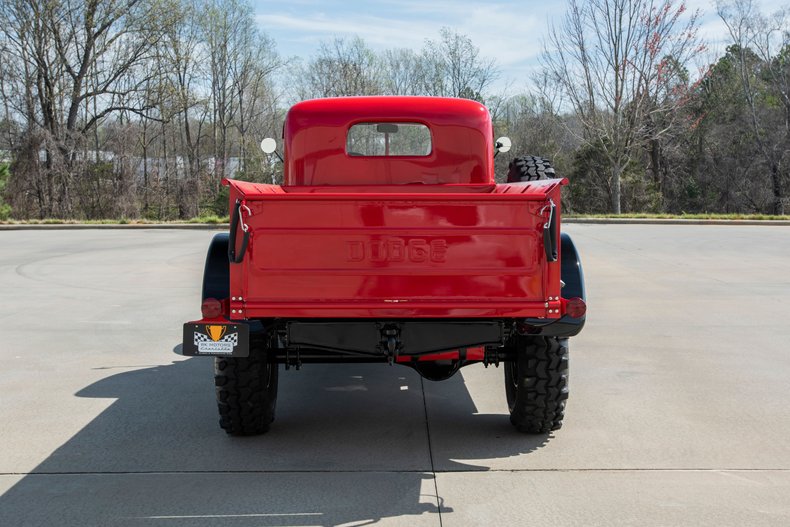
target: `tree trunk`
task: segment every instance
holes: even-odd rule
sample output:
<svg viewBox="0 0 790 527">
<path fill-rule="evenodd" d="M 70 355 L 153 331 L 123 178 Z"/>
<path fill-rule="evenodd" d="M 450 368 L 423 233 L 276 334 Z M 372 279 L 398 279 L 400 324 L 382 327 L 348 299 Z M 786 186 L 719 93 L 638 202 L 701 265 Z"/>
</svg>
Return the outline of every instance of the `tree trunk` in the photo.
<svg viewBox="0 0 790 527">
<path fill-rule="evenodd" d="M 199 217 L 200 213 L 200 180 L 198 163 L 196 159 L 197 155 L 193 142 L 189 120 L 188 106 L 183 108 L 183 120 L 184 136 L 186 143 L 186 151 L 188 159 L 188 174 L 187 181 L 193 181 L 195 186 L 194 215 Z"/>
<path fill-rule="evenodd" d="M 773 196 L 773 202 L 772 213 L 776 215 L 780 215 L 784 214 L 783 202 L 782 198 L 781 177 L 779 170 L 778 164 L 774 162 L 771 165 L 771 176 Z"/>
<path fill-rule="evenodd" d="M 163 120 L 161 124 L 162 134 L 162 156 L 159 164 L 160 170 L 160 179 L 163 172 L 164 176 L 164 200 L 162 208 L 160 208 L 160 218 L 167 220 L 171 219 L 170 218 L 169 203 L 170 195 L 169 168 L 168 164 L 167 135 L 166 125 Z"/>
<path fill-rule="evenodd" d="M 148 159 L 147 125 L 148 121 L 147 119 L 142 119 L 142 145 L 143 179 L 143 216 L 147 218 L 149 211 L 149 182 Z"/>
<path fill-rule="evenodd" d="M 621 177 L 622 167 L 615 165 L 612 168 L 612 184 L 611 186 L 612 212 L 619 215 L 621 212 Z"/>
</svg>

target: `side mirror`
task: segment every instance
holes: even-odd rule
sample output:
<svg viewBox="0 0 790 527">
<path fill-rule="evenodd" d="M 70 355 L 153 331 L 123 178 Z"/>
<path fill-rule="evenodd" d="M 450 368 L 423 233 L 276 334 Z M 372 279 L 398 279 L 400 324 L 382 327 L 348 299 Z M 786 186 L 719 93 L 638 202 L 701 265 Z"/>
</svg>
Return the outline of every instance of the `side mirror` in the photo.
<svg viewBox="0 0 790 527">
<path fill-rule="evenodd" d="M 261 141 L 260 146 L 261 150 L 266 154 L 271 154 L 275 152 L 277 148 L 277 143 L 275 139 L 271 138 L 266 138 Z"/>
<path fill-rule="evenodd" d="M 504 136 L 497 139 L 495 143 L 495 152 L 497 153 L 501 152 L 502 153 L 507 153 L 511 148 L 512 144 L 511 140 L 507 137 Z"/>
</svg>

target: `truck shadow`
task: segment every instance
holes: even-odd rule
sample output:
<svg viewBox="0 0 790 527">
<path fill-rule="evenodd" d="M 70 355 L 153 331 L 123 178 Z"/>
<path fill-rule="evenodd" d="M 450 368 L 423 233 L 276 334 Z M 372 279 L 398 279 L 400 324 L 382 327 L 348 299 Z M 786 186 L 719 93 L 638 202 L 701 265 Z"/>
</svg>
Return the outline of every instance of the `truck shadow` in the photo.
<svg viewBox="0 0 790 527">
<path fill-rule="evenodd" d="M 386 518 L 411 516 L 414 524 L 437 524 L 439 503 L 442 514 L 452 514 L 453 504 L 437 499 L 433 471 L 489 470 L 486 461 L 529 453 L 547 443 L 548 436 L 529 437 L 516 433 L 503 414 L 479 414 L 461 374 L 441 383 L 425 383 L 427 398 L 423 398 L 422 379 L 409 368 L 380 365 L 307 365 L 299 372 L 281 370 L 277 418 L 269 434 L 250 438 L 230 438 L 217 425 L 210 360 L 198 358 L 175 361 L 168 365 L 115 373 L 77 392 L 77 397 L 113 400 L 106 409 L 0 497 L 3 525 L 237 525 L 365 525 Z M 430 428 L 433 460 L 428 445 Z M 503 413 L 506 408 L 500 382 Z M 457 460 L 474 460 L 471 465 Z"/>
</svg>

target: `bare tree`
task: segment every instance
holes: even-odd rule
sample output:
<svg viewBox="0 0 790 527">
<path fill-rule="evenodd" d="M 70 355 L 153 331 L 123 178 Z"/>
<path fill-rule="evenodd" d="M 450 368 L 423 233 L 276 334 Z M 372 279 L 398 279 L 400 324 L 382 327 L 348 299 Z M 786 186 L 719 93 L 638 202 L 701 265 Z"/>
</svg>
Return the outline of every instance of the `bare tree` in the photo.
<svg viewBox="0 0 790 527">
<path fill-rule="evenodd" d="M 55 1 L 33 0 L 9 0 L 0 6 L 0 29 L 10 47 L 16 70 L 17 93 L 21 94 L 17 108 L 26 117 L 30 143 L 26 151 L 32 156 L 27 162 L 29 166 L 36 163 L 39 148 L 45 152 L 45 167 L 32 173 L 45 176 L 36 189 L 41 215 L 70 215 L 72 211 L 71 184 L 77 169 L 75 165 L 86 161 L 86 135 L 100 125 L 107 116 L 119 111 L 141 112 L 145 109 L 130 104 L 129 92 L 138 89 L 145 77 L 145 70 L 136 68 L 148 59 L 153 46 L 161 34 L 160 27 L 167 22 L 167 9 L 162 3 L 142 0 L 63 0 Z M 134 76 L 137 82 L 120 82 Z"/>
<path fill-rule="evenodd" d="M 233 104 L 234 92 L 232 76 L 234 63 L 242 50 L 240 40 L 242 30 L 247 29 L 245 24 L 249 20 L 251 9 L 249 5 L 233 0 L 226 2 L 219 0 L 206 0 L 201 10 L 202 31 L 201 36 L 207 48 L 209 65 L 213 132 L 215 189 L 219 189 L 219 181 L 225 176 L 228 159 L 228 134 L 233 124 L 234 116 L 237 107 Z"/>
<path fill-rule="evenodd" d="M 387 49 L 380 55 L 382 74 L 382 92 L 389 95 L 425 95 L 425 87 L 426 65 L 421 55 L 410 49 L 404 48 Z"/>
<path fill-rule="evenodd" d="M 271 118 L 277 113 L 271 111 L 274 94 L 272 75 L 282 64 L 275 50 L 275 44 L 269 37 L 250 25 L 241 37 L 247 41 L 232 68 L 232 78 L 237 108 L 235 126 L 238 133 L 240 172 L 247 172 L 247 162 L 251 154 L 258 154 L 257 145 L 262 136 L 250 138 L 249 133 L 257 128 L 260 135 L 261 128 L 268 131 Z"/>
<path fill-rule="evenodd" d="M 330 42 L 321 42 L 318 53 L 302 67 L 300 75 L 304 80 L 300 94 L 301 98 L 326 97 L 334 97 L 352 95 L 375 95 L 381 93 L 381 84 L 378 58 L 359 36 L 350 39 L 336 38 Z"/>
<path fill-rule="evenodd" d="M 483 101 L 486 90 L 495 81 L 499 74 L 494 60 L 481 57 L 479 50 L 469 37 L 444 26 L 440 31 L 440 39 L 436 41 L 427 39 L 422 52 L 425 73 L 423 91 L 431 95 L 466 98 Z"/>
<path fill-rule="evenodd" d="M 208 112 L 208 98 L 198 92 L 204 76 L 201 66 L 207 60 L 207 51 L 201 44 L 203 36 L 201 31 L 199 15 L 201 4 L 195 0 L 184 0 L 176 6 L 176 21 L 167 28 L 159 47 L 157 59 L 161 74 L 160 78 L 164 89 L 157 93 L 166 98 L 173 109 L 173 118 L 182 132 L 179 136 L 180 150 L 182 156 L 186 156 L 186 179 L 194 189 L 193 207 L 184 207 L 191 209 L 188 214 L 198 215 L 201 190 L 200 148 Z"/>
<path fill-rule="evenodd" d="M 651 118 L 657 114 L 668 115 L 683 101 L 683 97 L 663 98 L 658 96 L 663 86 L 668 85 L 666 62 L 670 59 L 682 64 L 696 51 L 698 43 L 696 38 L 697 18 L 695 13 L 685 23 L 680 19 L 686 7 L 671 0 L 591 0 L 584 2 L 570 0 L 568 10 L 562 24 L 551 28 L 543 59 L 544 66 L 551 79 L 563 92 L 568 109 L 573 111 L 584 132 L 580 139 L 604 153 L 610 165 L 609 183 L 612 212 L 621 213 L 621 176 L 626 167 L 638 154 L 646 137 L 658 138 L 672 127 L 667 124 L 659 125 Z"/>
<path fill-rule="evenodd" d="M 402 48 L 388 49 L 376 54 L 359 36 L 349 39 L 337 38 L 330 42 L 321 43 L 318 53 L 299 72 L 296 82 L 302 86 L 298 91 L 299 98 L 381 94 L 398 95 L 428 95 L 469 98 L 483 101 L 488 88 L 499 75 L 494 60 L 482 58 L 478 49 L 469 38 L 448 28 L 442 28 L 439 39 L 435 41 L 428 39 L 420 52 Z"/>
<path fill-rule="evenodd" d="M 10 64 L 13 64 L 13 55 L 6 39 L 4 33 L 0 32 L 0 99 L 2 103 L 2 117 L 0 117 L 0 160 L 1 163 L 6 161 L 7 152 L 13 149 L 17 135 L 15 132 L 16 124 L 12 116 L 11 109 L 11 84 L 9 81 L 13 74 L 13 69 Z"/>
</svg>

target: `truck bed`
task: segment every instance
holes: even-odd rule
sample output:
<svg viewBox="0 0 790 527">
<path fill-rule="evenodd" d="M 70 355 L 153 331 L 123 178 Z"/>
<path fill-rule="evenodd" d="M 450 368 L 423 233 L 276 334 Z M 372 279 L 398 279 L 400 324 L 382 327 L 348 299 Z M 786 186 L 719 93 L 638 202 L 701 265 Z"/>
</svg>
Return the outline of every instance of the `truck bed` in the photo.
<svg viewBox="0 0 790 527">
<path fill-rule="evenodd" d="M 230 265 L 231 318 L 335 319 L 352 318 L 398 319 L 417 318 L 502 318 L 535 317 L 558 318 L 560 287 L 559 262 L 548 262 L 542 236 L 551 199 L 559 227 L 560 188 L 567 180 L 552 180 L 496 185 L 419 185 L 347 187 L 287 187 L 230 181 L 231 203 L 242 204 L 242 222 L 250 227 L 249 245 L 241 263 Z M 236 246 L 240 249 L 243 232 L 238 228 Z"/>
</svg>

